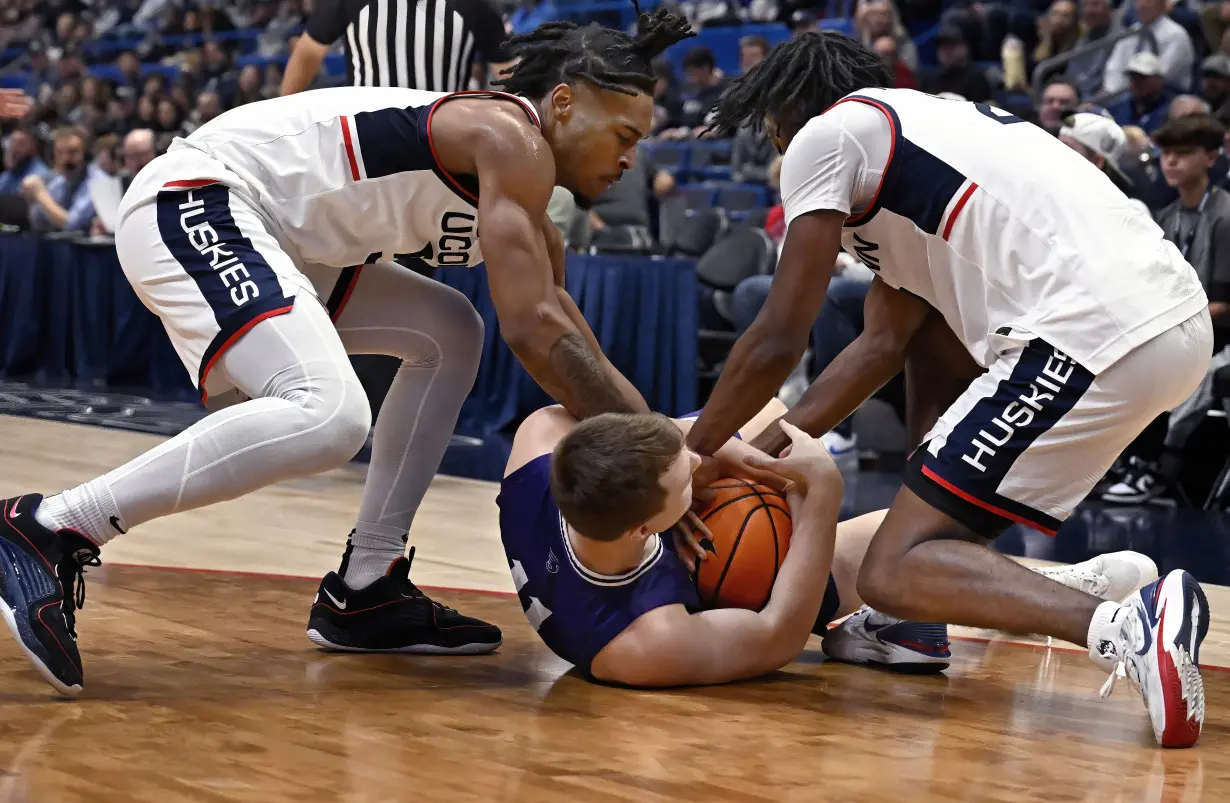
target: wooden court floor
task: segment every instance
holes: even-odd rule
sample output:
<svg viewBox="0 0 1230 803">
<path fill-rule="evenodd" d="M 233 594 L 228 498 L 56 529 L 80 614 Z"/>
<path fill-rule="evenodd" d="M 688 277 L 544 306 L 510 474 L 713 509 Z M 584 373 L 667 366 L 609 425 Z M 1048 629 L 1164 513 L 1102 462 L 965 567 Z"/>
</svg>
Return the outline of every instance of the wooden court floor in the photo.
<svg viewBox="0 0 1230 803">
<path fill-rule="evenodd" d="M 955 665 L 943 676 L 918 679 L 823 662 L 816 648 L 782 672 L 754 682 L 697 690 L 638 692 L 586 684 L 537 642 L 510 590 L 495 528 L 494 485 L 439 477 L 415 525 L 416 578 L 420 584 L 463 589 L 438 592 L 440 600 L 502 626 L 506 643 L 494 657 L 337 656 L 319 651 L 302 635 L 318 576 L 334 567 L 357 500 L 362 469 L 352 468 L 263 491 L 219 508 L 177 515 L 120 537 L 104 551 L 105 566 L 88 572 L 87 603 L 78 620 L 87 689 L 75 702 L 57 699 L 6 638 L 0 640 L 0 803 L 100 801 L 341 801 L 997 801 L 1230 801 L 1230 671 L 1205 672 L 1209 711 L 1201 744 L 1189 751 L 1156 749 L 1142 705 L 1123 683 L 1109 701 L 1096 696 L 1104 677 L 1081 653 L 966 631 L 954 645 Z M 155 437 L 0 416 L 0 496 L 37 489 L 52 492 L 141 452 Z M 1205 663 L 1230 668 L 1230 589 L 1209 587 L 1214 623 L 1203 656 Z"/>
</svg>

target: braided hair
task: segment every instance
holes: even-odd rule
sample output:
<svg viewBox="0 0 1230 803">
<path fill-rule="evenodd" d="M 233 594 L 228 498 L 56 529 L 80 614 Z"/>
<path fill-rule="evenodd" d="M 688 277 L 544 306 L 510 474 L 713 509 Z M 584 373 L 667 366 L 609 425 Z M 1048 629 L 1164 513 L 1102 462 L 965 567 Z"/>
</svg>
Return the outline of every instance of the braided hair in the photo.
<svg viewBox="0 0 1230 803">
<path fill-rule="evenodd" d="M 653 14 L 641 12 L 638 1 L 632 0 L 638 16 L 636 36 L 592 23 L 583 26 L 567 21 L 548 22 L 529 33 L 512 37 L 509 41 L 508 52 L 519 60 L 512 68 L 505 70 L 493 85 L 507 92 L 538 100 L 543 98 L 555 87 L 570 80 L 583 80 L 601 88 L 629 95 L 652 94 L 655 84 L 652 61 L 673 44 L 696 35 L 687 20 L 660 7 Z"/>
<path fill-rule="evenodd" d="M 743 126 L 759 127 L 766 115 L 801 126 L 850 92 L 866 88 L 893 86 L 893 75 L 877 54 L 856 40 L 832 30 L 806 33 L 776 47 L 768 57 L 752 70 L 732 82 L 715 106 L 711 129 L 722 135 L 730 135 Z"/>
</svg>

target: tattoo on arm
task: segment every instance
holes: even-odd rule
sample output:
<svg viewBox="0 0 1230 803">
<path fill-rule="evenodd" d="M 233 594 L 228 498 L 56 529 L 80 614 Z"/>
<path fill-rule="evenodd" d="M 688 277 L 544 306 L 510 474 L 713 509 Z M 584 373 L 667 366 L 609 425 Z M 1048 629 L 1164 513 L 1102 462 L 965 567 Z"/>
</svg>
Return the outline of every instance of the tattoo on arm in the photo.
<svg viewBox="0 0 1230 803">
<path fill-rule="evenodd" d="M 554 395 L 574 417 L 581 419 L 606 412 L 637 412 L 620 392 L 580 334 L 569 332 L 560 336 L 551 348 L 549 358 L 553 374 L 561 379 L 562 385 Z"/>
</svg>

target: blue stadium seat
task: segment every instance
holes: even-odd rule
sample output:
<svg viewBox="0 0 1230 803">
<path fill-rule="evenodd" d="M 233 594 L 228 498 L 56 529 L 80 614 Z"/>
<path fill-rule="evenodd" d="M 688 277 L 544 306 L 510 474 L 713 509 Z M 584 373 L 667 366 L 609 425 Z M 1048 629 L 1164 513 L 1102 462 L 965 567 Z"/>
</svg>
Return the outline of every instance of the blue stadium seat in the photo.
<svg viewBox="0 0 1230 803">
<path fill-rule="evenodd" d="M 739 40 L 745 36 L 757 35 L 765 37 L 771 46 L 790 39 L 790 29 L 783 23 L 764 23 L 729 27 L 718 27 L 701 29 L 696 37 L 687 39 L 669 48 L 665 54 L 670 61 L 678 77 L 682 77 L 682 61 L 689 50 L 700 46 L 708 47 L 713 53 L 718 67 L 727 75 L 738 75 L 740 71 L 740 55 Z"/>
<path fill-rule="evenodd" d="M 714 187 L 702 184 L 686 184 L 676 187 L 675 194 L 686 200 L 686 209 L 691 210 L 699 210 L 712 208 L 715 204 L 716 191 Z"/>
<path fill-rule="evenodd" d="M 684 143 L 664 141 L 660 142 L 648 142 L 643 146 L 647 155 L 661 168 L 671 172 L 680 177 L 690 168 L 690 157 L 691 151 L 689 143 Z"/>
<path fill-rule="evenodd" d="M 745 184 L 730 184 L 716 188 L 716 205 L 725 209 L 729 214 L 746 213 L 762 209 L 769 206 L 767 188 L 759 185 Z"/>
<path fill-rule="evenodd" d="M 689 169 L 694 180 L 715 181 L 728 181 L 731 177 L 730 159 L 733 144 L 731 140 L 698 140 L 690 143 L 691 155 Z"/>
</svg>

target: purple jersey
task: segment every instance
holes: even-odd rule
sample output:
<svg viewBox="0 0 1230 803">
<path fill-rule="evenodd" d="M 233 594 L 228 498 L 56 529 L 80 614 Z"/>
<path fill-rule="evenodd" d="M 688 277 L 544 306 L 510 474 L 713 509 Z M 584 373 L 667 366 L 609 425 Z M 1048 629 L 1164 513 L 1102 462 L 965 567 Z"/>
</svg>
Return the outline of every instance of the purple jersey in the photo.
<svg viewBox="0 0 1230 803">
<path fill-rule="evenodd" d="M 498 498 L 502 542 L 523 608 L 531 624 L 552 652 L 588 674 L 592 660 L 606 645 L 643 613 L 664 605 L 683 604 L 692 612 L 700 608 L 696 588 L 686 569 L 670 547 L 669 537 L 652 536 L 644 558 L 637 568 L 618 576 L 602 575 L 586 569 L 573 554 L 565 523 L 549 489 L 550 455 L 543 455 L 527 463 L 503 480 Z"/>
</svg>

